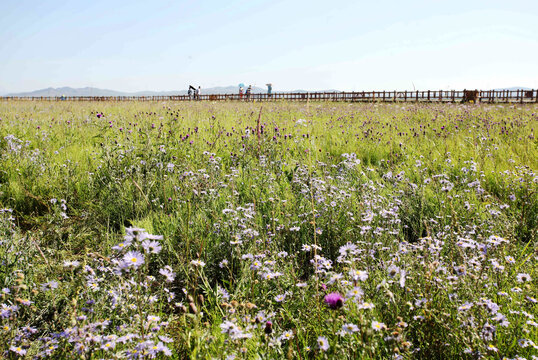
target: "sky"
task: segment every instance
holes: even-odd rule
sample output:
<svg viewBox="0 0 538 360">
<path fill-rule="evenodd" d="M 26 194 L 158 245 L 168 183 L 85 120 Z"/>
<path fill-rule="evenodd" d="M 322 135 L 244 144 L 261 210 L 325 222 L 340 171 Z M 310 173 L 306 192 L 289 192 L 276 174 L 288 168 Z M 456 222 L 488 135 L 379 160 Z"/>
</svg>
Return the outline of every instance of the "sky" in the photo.
<svg viewBox="0 0 538 360">
<path fill-rule="evenodd" d="M 244 84 L 262 87 L 270 81 L 274 91 L 335 89 L 345 91 L 390 90 L 438 90 L 473 88 L 486 89 L 517 86 L 538 88 L 538 0 L 441 1 L 311 0 L 237 0 L 115 1 L 1 0 L 0 5 L 0 93 L 22 92 L 51 87 L 94 87 L 131 92 L 147 90 L 184 90 L 191 84 L 204 88 Z"/>
</svg>

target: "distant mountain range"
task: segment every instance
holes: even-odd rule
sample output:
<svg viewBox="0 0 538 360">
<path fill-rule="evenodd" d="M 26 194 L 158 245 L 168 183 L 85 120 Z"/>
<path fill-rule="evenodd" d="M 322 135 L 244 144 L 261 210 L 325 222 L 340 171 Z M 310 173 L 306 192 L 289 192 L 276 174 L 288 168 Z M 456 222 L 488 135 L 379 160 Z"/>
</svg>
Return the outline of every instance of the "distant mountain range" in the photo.
<svg viewBox="0 0 538 360">
<path fill-rule="evenodd" d="M 49 87 L 49 88 L 27 92 L 5 94 L 4 96 L 33 97 L 42 97 L 67 96 L 158 96 L 181 95 L 186 95 L 189 90 L 165 91 L 150 91 L 128 92 L 124 92 L 106 89 L 101 89 L 92 87 L 76 88 L 67 87 L 55 88 Z M 201 88 L 202 94 L 232 94 L 238 92 L 238 86 L 228 86 L 224 87 Z M 512 87 L 508 88 L 499 88 L 493 90 L 531 90 L 530 88 L 524 87 Z M 253 86 L 252 93 L 266 93 L 267 89 Z M 275 92 L 298 93 L 306 93 L 306 90 L 294 90 L 290 91 L 275 91 Z M 337 92 L 340 90 L 329 89 L 327 90 L 321 90 L 315 92 Z"/>
<path fill-rule="evenodd" d="M 29 92 L 13 93 L 6 94 L 2 96 L 34 97 L 38 97 L 71 96 L 159 96 L 182 95 L 186 95 L 189 89 L 173 91 L 151 91 L 125 92 L 91 87 L 77 88 L 66 87 L 56 88 L 49 87 L 49 88 L 37 90 Z M 224 87 L 201 88 L 202 95 L 213 94 L 229 94 L 238 93 L 239 89 L 237 86 L 228 86 Z M 268 89 L 252 86 L 252 93 L 266 93 Z M 305 93 L 308 91 L 302 90 L 285 91 L 285 92 L 296 93 Z M 327 92 L 338 90 L 322 90 Z M 245 86 L 244 91 L 248 88 Z"/>
</svg>

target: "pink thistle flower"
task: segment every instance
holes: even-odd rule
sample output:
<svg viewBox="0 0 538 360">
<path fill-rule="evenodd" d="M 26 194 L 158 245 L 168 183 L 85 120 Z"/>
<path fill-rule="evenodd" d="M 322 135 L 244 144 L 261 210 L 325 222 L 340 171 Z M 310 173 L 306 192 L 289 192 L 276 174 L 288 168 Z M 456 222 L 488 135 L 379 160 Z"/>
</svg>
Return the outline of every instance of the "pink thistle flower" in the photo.
<svg viewBox="0 0 538 360">
<path fill-rule="evenodd" d="M 344 299 L 341 294 L 335 292 L 331 293 L 330 293 L 325 296 L 324 300 L 328 307 L 334 310 L 336 310 L 342 307 L 344 303 Z"/>
</svg>

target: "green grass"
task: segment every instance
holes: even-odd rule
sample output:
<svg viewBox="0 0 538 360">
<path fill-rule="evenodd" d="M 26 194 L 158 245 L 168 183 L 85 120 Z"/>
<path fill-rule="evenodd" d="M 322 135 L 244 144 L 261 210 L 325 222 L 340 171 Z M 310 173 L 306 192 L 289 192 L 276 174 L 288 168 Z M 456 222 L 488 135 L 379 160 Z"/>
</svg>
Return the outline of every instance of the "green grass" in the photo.
<svg viewBox="0 0 538 360">
<path fill-rule="evenodd" d="M 100 349 L 110 335 L 124 336 L 129 331 L 158 344 L 158 335 L 168 334 L 173 341 L 167 345 L 175 358 L 320 358 L 473 358 L 530 357 L 537 349 L 517 343 L 523 338 L 538 343 L 535 317 L 538 211 L 538 107 L 498 105 L 377 104 L 319 103 L 128 103 L 22 102 L 0 102 L 0 210 L 0 236 L 1 284 L 11 292 L 2 296 L 3 305 L 19 304 L 21 309 L 3 318 L 2 356 L 17 357 L 17 347 L 27 351 L 27 356 L 41 354 L 59 358 L 131 356 L 134 346 L 142 347 L 140 338 L 116 344 L 114 350 Z M 160 254 L 145 253 L 145 264 L 118 275 L 111 272 L 125 253 L 113 250 L 129 227 L 143 227 L 149 234 L 163 235 Z M 46 337 L 76 327 L 87 326 L 108 318 L 111 324 L 84 332 L 104 337 L 78 348 L 82 341 Z M 338 292 L 347 298 L 343 309 L 329 311 L 323 299 L 327 292 Z M 150 338 L 144 318 L 156 314 L 165 322 Z M 230 320 L 251 337 L 235 338 L 221 329 Z M 77 260 L 95 270 L 95 276 L 79 267 L 69 272 L 62 265 L 65 260 Z M 174 282 L 165 283 L 159 271 L 169 264 L 176 274 Z M 337 334 L 344 324 L 356 324 L 358 331 L 344 336 Z M 343 261 L 342 245 L 354 244 L 356 253 Z M 355 302 L 346 294 L 357 285 L 365 295 Z M 369 272 L 366 281 L 352 280 L 351 269 Z M 317 347 L 318 336 L 326 337 L 330 346 L 326 353 Z M 58 289 L 43 291 L 41 284 L 58 280 Z M 36 334 L 20 336 L 25 325 L 36 328 Z M 372 320 L 384 323 L 386 330 L 372 329 Z M 274 324 L 272 334 L 263 333 L 268 319 Z M 231 296 L 225 300 L 216 289 L 224 288 Z M 520 282 L 517 274 L 528 274 L 532 280 Z M 117 292 L 117 305 L 110 305 L 111 293 Z M 190 263 L 199 259 L 206 264 L 202 269 Z M 390 265 L 399 269 L 393 278 L 388 272 Z M 496 326 L 492 336 L 485 333 L 489 325 Z M 472 303 L 470 310 L 457 310 L 465 303 Z M 288 330 L 294 338 L 278 340 Z M 367 302 L 376 305 L 372 310 L 361 308 Z M 20 305 L 23 298 L 34 302 L 30 306 Z M 276 295 L 286 295 L 284 302 L 276 302 Z M 99 283 L 99 290 L 92 290 L 92 281 Z M 497 244 L 493 235 L 507 240 Z M 279 275 L 267 281 L 267 273 Z M 506 316 L 507 325 L 496 314 Z M 466 275 L 457 273 L 462 265 Z"/>
</svg>

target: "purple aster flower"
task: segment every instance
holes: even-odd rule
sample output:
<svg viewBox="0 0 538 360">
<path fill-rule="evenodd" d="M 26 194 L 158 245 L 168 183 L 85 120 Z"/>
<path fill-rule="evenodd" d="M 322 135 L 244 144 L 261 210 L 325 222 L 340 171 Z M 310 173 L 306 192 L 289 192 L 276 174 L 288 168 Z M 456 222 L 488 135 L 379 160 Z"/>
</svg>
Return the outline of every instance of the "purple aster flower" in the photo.
<svg viewBox="0 0 538 360">
<path fill-rule="evenodd" d="M 515 263 L 515 259 L 511 256 L 505 256 L 505 258 L 506 262 L 510 264 L 514 264 Z"/>
<path fill-rule="evenodd" d="M 317 340 L 318 346 L 320 350 L 324 351 L 324 352 L 328 350 L 330 346 L 329 345 L 327 338 L 322 336 L 319 336 Z"/>
<path fill-rule="evenodd" d="M 481 335 L 482 333 L 482 338 L 486 341 L 492 341 L 493 339 L 493 337 L 496 331 L 496 327 L 488 323 L 487 323 L 483 326 L 482 330 Z"/>
<path fill-rule="evenodd" d="M 372 326 L 371 326 L 373 330 L 377 331 L 384 330 L 387 328 L 385 324 L 381 322 L 373 321 L 372 322 Z"/>
<path fill-rule="evenodd" d="M 362 302 L 364 303 L 358 305 L 358 309 L 365 309 L 370 310 L 368 309 L 372 309 L 376 306 L 372 303 L 366 302 Z"/>
<path fill-rule="evenodd" d="M 198 259 L 199 260 L 193 260 L 189 263 L 195 267 L 201 267 L 201 268 L 205 266 L 205 262 L 202 261 Z"/>
<path fill-rule="evenodd" d="M 357 325 L 351 323 L 347 323 L 343 325 L 342 326 L 342 332 L 345 334 L 352 334 L 359 331 L 359 329 Z"/>
<path fill-rule="evenodd" d="M 458 311 L 466 311 L 472 308 L 473 304 L 472 302 L 470 303 L 471 302 L 466 302 L 466 303 L 462 305 L 459 308 L 458 306 Z"/>
<path fill-rule="evenodd" d="M 289 331 L 285 331 L 279 338 L 280 341 L 284 341 L 293 339 L 294 335 L 293 336 L 293 332 L 288 330 Z"/>
<path fill-rule="evenodd" d="M 55 281 L 51 281 L 46 283 L 41 284 L 41 290 L 44 291 L 54 290 L 54 289 L 58 288 L 58 282 Z"/>
<path fill-rule="evenodd" d="M 112 350 L 114 349 L 116 344 L 115 343 L 114 341 L 106 341 L 101 345 L 100 349 L 107 351 Z"/>
<path fill-rule="evenodd" d="M 399 272 L 400 274 L 400 268 L 392 264 L 387 269 L 388 275 L 392 278 L 394 278 Z"/>
<path fill-rule="evenodd" d="M 354 287 L 354 288 L 347 292 L 347 295 L 346 293 L 347 298 L 353 298 L 356 300 L 360 300 L 364 293 L 363 290 L 359 287 Z"/>
<path fill-rule="evenodd" d="M 146 234 L 146 238 L 152 240 L 158 240 L 160 241 L 164 239 L 164 236 L 162 235 L 156 235 L 150 234 Z"/>
<path fill-rule="evenodd" d="M 169 343 L 173 342 L 173 339 L 169 337 L 161 335 L 160 335 L 157 337 L 165 343 Z"/>
<path fill-rule="evenodd" d="M 160 253 L 160 252 L 162 248 L 160 244 L 156 241 L 151 241 L 147 239 L 142 242 L 142 246 L 146 252 L 150 252 L 156 254 Z"/>
<path fill-rule="evenodd" d="M 131 245 L 131 241 L 130 240 L 126 240 L 126 241 L 120 243 L 112 247 L 112 249 L 119 251 L 121 251 L 123 250 Z"/>
<path fill-rule="evenodd" d="M 12 346 L 11 345 L 10 350 L 16 353 L 21 356 L 25 355 L 27 351 L 19 346 Z"/>
<path fill-rule="evenodd" d="M 338 309 L 342 307 L 344 303 L 344 298 L 339 293 L 333 292 L 334 293 L 330 293 L 325 296 L 324 300 L 328 307 L 334 310 Z"/>
<path fill-rule="evenodd" d="M 169 282 L 173 282 L 175 278 L 176 274 L 173 271 L 171 267 L 167 265 L 163 268 L 159 270 L 159 273 L 164 276 L 166 277 L 166 281 Z"/>
<path fill-rule="evenodd" d="M 224 300 L 228 300 L 230 296 L 228 292 L 223 288 L 219 286 L 217 289 L 218 293 L 222 298 Z"/>
<path fill-rule="evenodd" d="M 354 281 L 360 280 L 361 281 L 365 281 L 368 277 L 368 273 L 367 271 L 357 270 L 350 270 L 349 275 L 350 273 L 350 275 Z"/>
<path fill-rule="evenodd" d="M 0 314 L 0 318 L 1 317 L 5 319 L 10 317 L 12 313 L 12 308 L 9 306 L 5 304 L 1 304 Z"/>
<path fill-rule="evenodd" d="M 519 273 L 517 276 L 517 281 L 521 283 L 526 282 L 532 281 L 531 280 L 531 278 L 529 274 L 525 273 Z"/>
<path fill-rule="evenodd" d="M 72 261 L 64 261 L 63 266 L 67 268 L 75 269 L 76 268 L 80 265 L 80 262 L 76 260 Z"/>
<path fill-rule="evenodd" d="M 172 354 L 171 350 L 161 342 L 160 342 L 156 345 L 155 350 L 162 353 L 167 356 L 171 356 Z"/>
<path fill-rule="evenodd" d="M 400 274 L 400 278 L 399 283 L 401 288 L 404 288 L 405 286 L 406 280 L 406 276 L 407 274 L 405 270 L 401 269 Z"/>
<path fill-rule="evenodd" d="M 456 273 L 457 276 L 461 276 L 466 275 L 466 270 L 465 266 L 461 265 L 462 266 L 458 266 L 454 267 L 454 269 Z"/>
<path fill-rule="evenodd" d="M 124 238 L 127 241 L 137 240 L 137 241 L 141 242 L 147 239 L 155 240 L 159 240 L 159 238 L 157 238 L 153 235 L 148 234 L 145 229 L 141 228 L 125 228 L 126 234 Z"/>
<path fill-rule="evenodd" d="M 127 253 L 126 253 L 124 257 L 124 261 L 130 266 L 138 268 L 140 266 L 144 263 L 144 255 L 139 252 L 135 251 L 131 251 Z"/>
<path fill-rule="evenodd" d="M 251 270 L 259 270 L 257 269 L 261 268 L 262 264 L 260 261 L 256 260 L 254 260 L 250 267 Z"/>
</svg>

